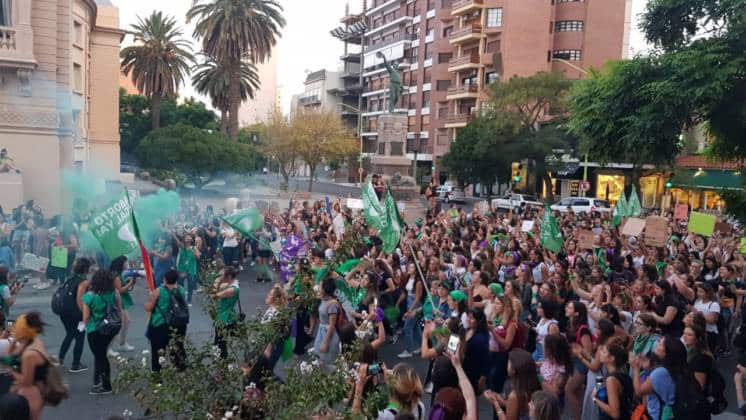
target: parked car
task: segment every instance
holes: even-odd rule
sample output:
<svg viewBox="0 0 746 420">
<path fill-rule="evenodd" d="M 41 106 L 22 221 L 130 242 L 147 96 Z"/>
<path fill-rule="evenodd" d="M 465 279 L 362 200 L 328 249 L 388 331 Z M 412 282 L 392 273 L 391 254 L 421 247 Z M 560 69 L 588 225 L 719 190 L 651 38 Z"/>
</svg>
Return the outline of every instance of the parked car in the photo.
<svg viewBox="0 0 746 420">
<path fill-rule="evenodd" d="M 448 203 L 452 201 L 457 202 L 465 202 L 465 194 L 463 190 L 457 186 L 447 183 L 437 188 L 438 199 L 446 203 Z"/>
<path fill-rule="evenodd" d="M 551 206 L 552 211 L 558 211 L 562 213 L 567 213 L 570 209 L 575 213 L 579 213 L 583 212 L 588 213 L 595 211 L 602 212 L 611 212 L 612 209 L 609 203 L 605 200 L 597 198 L 587 197 L 568 197 L 561 200 Z"/>
<path fill-rule="evenodd" d="M 497 208 L 517 211 L 529 207 L 538 207 L 540 208 L 544 205 L 535 196 L 526 194 L 512 193 L 507 193 L 499 198 L 493 199 L 491 203 L 493 209 L 497 209 Z"/>
</svg>

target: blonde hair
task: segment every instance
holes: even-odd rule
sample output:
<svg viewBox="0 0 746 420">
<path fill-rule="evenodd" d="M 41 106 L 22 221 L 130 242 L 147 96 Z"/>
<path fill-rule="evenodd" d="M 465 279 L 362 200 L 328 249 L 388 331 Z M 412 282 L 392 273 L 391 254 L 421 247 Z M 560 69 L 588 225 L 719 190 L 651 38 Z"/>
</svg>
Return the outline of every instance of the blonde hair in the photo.
<svg viewBox="0 0 746 420">
<path fill-rule="evenodd" d="M 287 296 L 285 291 L 283 287 L 279 285 L 274 285 L 270 291 L 271 297 L 272 302 L 275 306 L 280 307 L 286 306 L 287 302 Z"/>
<path fill-rule="evenodd" d="M 403 363 L 399 363 L 394 367 L 392 375 L 389 380 L 391 392 L 391 398 L 397 402 L 402 411 L 409 413 L 421 399 L 423 395 L 423 389 L 421 381 L 415 370 L 411 367 Z"/>
</svg>

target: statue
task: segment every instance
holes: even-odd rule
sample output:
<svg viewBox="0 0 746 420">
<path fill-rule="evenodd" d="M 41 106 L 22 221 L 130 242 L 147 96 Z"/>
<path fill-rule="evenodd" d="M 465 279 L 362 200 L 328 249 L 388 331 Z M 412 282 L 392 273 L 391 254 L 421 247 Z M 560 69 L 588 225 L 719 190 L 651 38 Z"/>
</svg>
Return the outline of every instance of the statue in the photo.
<svg viewBox="0 0 746 420">
<path fill-rule="evenodd" d="M 382 59 L 383 63 L 387 70 L 389 78 L 389 94 L 388 109 L 389 113 L 394 113 L 395 107 L 403 93 L 403 87 L 399 67 L 397 63 L 392 64 L 388 62 L 385 56 L 382 52 L 378 52 L 376 56 Z"/>
</svg>

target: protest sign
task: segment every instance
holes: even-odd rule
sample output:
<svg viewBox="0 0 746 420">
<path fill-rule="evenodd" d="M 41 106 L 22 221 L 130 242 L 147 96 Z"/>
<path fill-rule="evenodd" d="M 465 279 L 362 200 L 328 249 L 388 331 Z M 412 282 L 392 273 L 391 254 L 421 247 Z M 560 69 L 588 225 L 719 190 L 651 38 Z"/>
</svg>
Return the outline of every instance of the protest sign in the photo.
<svg viewBox="0 0 746 420">
<path fill-rule="evenodd" d="M 732 227 L 729 223 L 725 222 L 717 222 L 715 225 L 714 230 L 718 232 L 721 236 L 729 236 L 732 232 L 733 228 Z"/>
<path fill-rule="evenodd" d="M 362 199 L 351 198 L 347 198 L 346 207 L 352 209 L 362 209 L 364 208 L 363 201 Z"/>
<path fill-rule="evenodd" d="M 128 255 L 138 248 L 138 244 L 132 224 L 132 209 L 126 195 L 122 196 L 105 207 L 91 219 L 90 229 L 92 233 L 100 243 L 107 256 L 113 259 L 123 255 Z"/>
<path fill-rule="evenodd" d="M 590 250 L 594 249 L 595 245 L 595 235 L 592 231 L 584 230 L 580 230 L 578 238 L 578 249 L 583 250 L 589 249 Z"/>
<path fill-rule="evenodd" d="M 524 232 L 529 232 L 533 230 L 534 225 L 534 221 L 532 220 L 525 220 L 522 222 L 521 231 Z"/>
<path fill-rule="evenodd" d="M 68 262 L 68 249 L 65 247 L 61 247 L 53 246 L 51 249 L 51 263 L 52 267 L 61 268 L 67 268 Z"/>
<path fill-rule="evenodd" d="M 20 266 L 26 269 L 38 272 L 46 272 L 47 267 L 49 263 L 49 259 L 44 257 L 40 257 L 34 254 L 30 253 L 25 253 L 21 261 Z"/>
<path fill-rule="evenodd" d="M 686 204 L 678 204 L 675 206 L 674 215 L 674 219 L 677 220 L 687 220 L 688 218 L 688 205 Z"/>
<path fill-rule="evenodd" d="M 627 219 L 621 230 L 621 234 L 627 236 L 639 236 L 642 232 L 645 227 L 645 219 L 636 218 L 632 217 Z"/>
<path fill-rule="evenodd" d="M 712 236 L 715 226 L 717 220 L 715 216 L 707 214 L 696 212 L 691 212 L 689 219 L 688 228 L 689 232 L 705 236 Z"/>
<path fill-rule="evenodd" d="M 740 253 L 746 255 L 746 237 L 742 237 L 740 240 Z"/>
<path fill-rule="evenodd" d="M 646 245 L 658 247 L 663 247 L 666 245 L 667 233 L 667 219 L 659 216 L 648 216 L 645 221 L 646 224 L 645 229 L 645 241 Z"/>
</svg>

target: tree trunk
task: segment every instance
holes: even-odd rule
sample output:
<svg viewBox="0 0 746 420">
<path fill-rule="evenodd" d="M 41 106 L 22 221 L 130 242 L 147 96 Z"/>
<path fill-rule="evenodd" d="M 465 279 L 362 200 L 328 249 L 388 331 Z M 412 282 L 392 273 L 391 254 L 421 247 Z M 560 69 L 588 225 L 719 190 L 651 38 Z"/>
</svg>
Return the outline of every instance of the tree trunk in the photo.
<svg viewBox="0 0 746 420">
<path fill-rule="evenodd" d="M 547 199 L 551 204 L 554 200 L 554 192 L 552 187 L 551 178 L 548 172 L 547 171 L 543 171 L 542 177 L 544 184 L 545 187 L 547 191 Z"/>
<path fill-rule="evenodd" d="M 312 192 L 312 189 L 314 178 L 316 167 L 316 165 L 310 165 L 309 163 L 309 179 L 308 192 Z"/>
<path fill-rule="evenodd" d="M 230 108 L 229 119 L 228 133 L 232 140 L 237 140 L 238 136 L 238 123 L 239 125 L 238 114 L 241 100 L 240 95 L 240 58 L 235 60 L 231 67 L 233 69 L 230 76 L 229 97 Z"/>
<path fill-rule="evenodd" d="M 227 137 L 228 133 L 229 117 L 228 110 L 226 109 L 222 109 L 220 110 L 221 114 L 220 129 L 221 134 L 226 135 Z"/>
<path fill-rule="evenodd" d="M 154 130 L 160 128 L 160 114 L 162 98 L 159 94 L 153 94 L 151 100 L 151 111 L 152 129 Z"/>
</svg>

